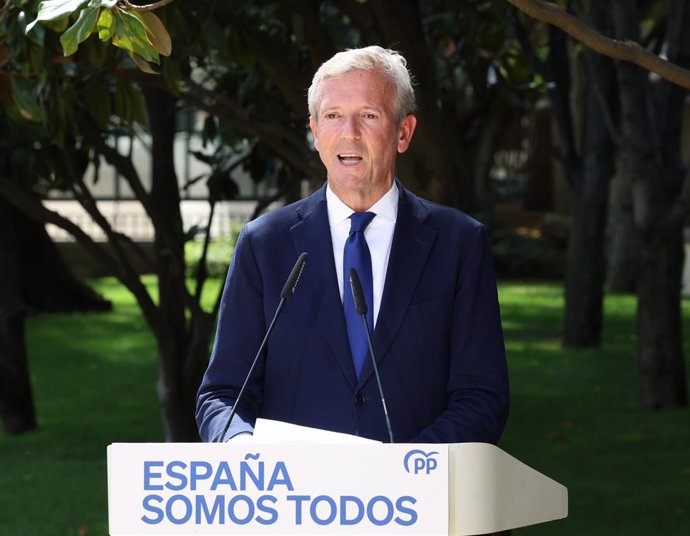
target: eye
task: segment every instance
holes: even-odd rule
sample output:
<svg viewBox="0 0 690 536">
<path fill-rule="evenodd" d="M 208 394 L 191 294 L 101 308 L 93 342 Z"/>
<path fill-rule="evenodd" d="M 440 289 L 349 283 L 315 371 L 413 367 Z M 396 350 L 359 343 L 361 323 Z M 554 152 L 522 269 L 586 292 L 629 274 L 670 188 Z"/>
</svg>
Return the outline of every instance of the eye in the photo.
<svg viewBox="0 0 690 536">
<path fill-rule="evenodd" d="M 327 113 L 326 113 L 322 116 L 326 119 L 336 119 L 338 116 L 339 115 L 335 112 L 329 112 Z"/>
<path fill-rule="evenodd" d="M 363 117 L 367 119 L 377 119 L 378 117 L 378 115 L 374 113 L 368 112 L 363 114 Z"/>
</svg>

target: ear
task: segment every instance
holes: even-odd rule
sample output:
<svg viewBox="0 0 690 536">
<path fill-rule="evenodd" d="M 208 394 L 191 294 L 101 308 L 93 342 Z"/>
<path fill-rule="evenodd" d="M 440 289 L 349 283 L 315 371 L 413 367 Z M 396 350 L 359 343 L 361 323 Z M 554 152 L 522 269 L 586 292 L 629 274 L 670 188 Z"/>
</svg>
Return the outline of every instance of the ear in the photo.
<svg viewBox="0 0 690 536">
<path fill-rule="evenodd" d="M 408 114 L 401 122 L 398 131 L 398 138 L 397 149 L 398 153 L 404 153 L 408 148 L 410 144 L 416 127 L 417 121 L 416 116 L 412 114 Z"/>
<path fill-rule="evenodd" d="M 311 115 L 309 119 L 309 124 L 313 137 L 313 141 L 314 147 L 317 151 L 318 153 L 318 125 L 316 120 L 315 120 Z"/>
</svg>

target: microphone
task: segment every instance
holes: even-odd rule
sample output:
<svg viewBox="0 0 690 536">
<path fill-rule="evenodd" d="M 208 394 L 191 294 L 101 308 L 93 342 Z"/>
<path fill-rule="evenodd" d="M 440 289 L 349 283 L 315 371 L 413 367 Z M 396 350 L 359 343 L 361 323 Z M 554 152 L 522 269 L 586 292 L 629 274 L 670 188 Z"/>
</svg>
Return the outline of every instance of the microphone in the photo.
<svg viewBox="0 0 690 536">
<path fill-rule="evenodd" d="M 244 381 L 239 393 L 236 398 L 230 415 L 220 436 L 222 441 L 235 415 L 241 399 L 248 384 L 248 382 L 270 336 L 273 330 L 276 321 L 285 304 L 293 295 L 306 263 L 308 256 L 307 252 L 302 252 L 299 256 L 288 277 L 280 295 L 280 300 L 273 317 Z"/>
<path fill-rule="evenodd" d="M 351 289 L 356 310 L 361 315 L 371 357 L 376 379 L 385 417 L 390 443 L 394 443 L 394 437 L 388 413 L 377 363 L 376 361 L 366 316 L 368 309 L 359 277 L 355 268 L 350 268 L 349 276 Z"/>
<path fill-rule="evenodd" d="M 307 252 L 303 252 L 299 256 L 281 292 L 281 301 L 278 306 L 282 308 L 283 303 L 293 296 L 298 282 L 301 276 L 307 260 L 308 256 Z"/>
</svg>

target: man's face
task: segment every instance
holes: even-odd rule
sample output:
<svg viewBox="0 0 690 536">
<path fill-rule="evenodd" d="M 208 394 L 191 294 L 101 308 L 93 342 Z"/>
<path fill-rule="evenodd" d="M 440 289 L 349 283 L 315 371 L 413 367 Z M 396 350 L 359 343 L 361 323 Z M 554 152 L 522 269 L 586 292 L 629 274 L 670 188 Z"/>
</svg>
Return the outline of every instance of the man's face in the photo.
<svg viewBox="0 0 690 536">
<path fill-rule="evenodd" d="M 416 117 L 410 114 L 400 122 L 396 122 L 396 112 L 394 99 L 395 89 L 393 83 L 383 74 L 377 71 L 358 71 L 349 72 L 339 77 L 326 79 L 322 83 L 321 99 L 317 106 L 316 117 L 309 118 L 314 140 L 314 144 L 326 169 L 330 187 L 339 198 L 356 211 L 367 210 L 390 189 L 394 178 L 396 154 L 407 151 L 416 125 Z"/>
</svg>

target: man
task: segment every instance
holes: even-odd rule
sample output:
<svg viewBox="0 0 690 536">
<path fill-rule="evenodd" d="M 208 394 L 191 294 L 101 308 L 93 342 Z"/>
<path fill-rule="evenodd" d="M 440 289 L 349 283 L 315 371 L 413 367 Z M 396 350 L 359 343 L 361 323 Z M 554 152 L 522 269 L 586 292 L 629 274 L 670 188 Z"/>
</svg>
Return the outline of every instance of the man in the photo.
<svg viewBox="0 0 690 536">
<path fill-rule="evenodd" d="M 366 345 L 358 350 L 365 325 L 352 325 L 348 266 L 359 266 L 368 299 L 374 352 L 396 442 L 498 442 L 508 414 L 508 381 L 492 260 L 484 227 L 459 211 L 422 200 L 408 191 L 395 178 L 396 155 L 408 149 L 415 130 L 414 95 L 404 57 L 378 46 L 339 52 L 318 69 L 308 93 L 311 129 L 315 146 L 327 171 L 327 184 L 310 197 L 267 214 L 246 225 L 239 237 L 224 290 L 214 349 L 198 395 L 197 420 L 203 441 L 226 441 L 240 433 L 250 431 L 257 416 L 386 441 L 389 436 L 373 366 Z M 294 295 L 286 305 L 227 431 L 229 414 L 279 300 L 281 290 L 299 253 L 308 252 L 308 261 Z M 355 220 L 365 219 L 364 230 L 353 230 Z"/>
</svg>

